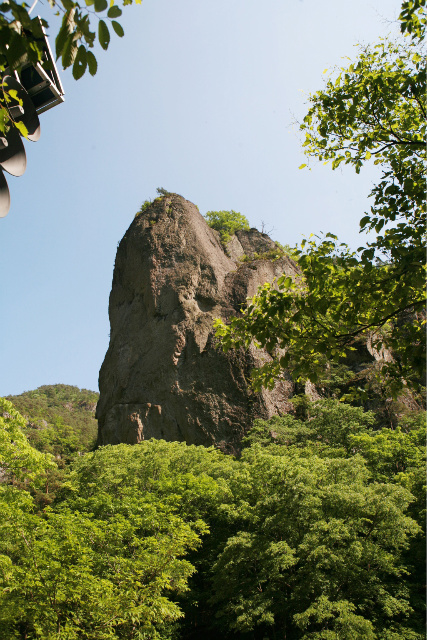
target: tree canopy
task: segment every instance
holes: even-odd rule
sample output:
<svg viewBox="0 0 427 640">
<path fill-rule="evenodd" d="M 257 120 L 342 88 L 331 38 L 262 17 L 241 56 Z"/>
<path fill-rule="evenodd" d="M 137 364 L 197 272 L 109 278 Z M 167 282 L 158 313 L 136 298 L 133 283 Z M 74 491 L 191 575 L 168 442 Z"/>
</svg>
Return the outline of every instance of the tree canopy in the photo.
<svg viewBox="0 0 427 640">
<path fill-rule="evenodd" d="M 12 482 L 17 480 L 24 481 L 36 481 L 47 468 L 55 466 L 49 453 L 38 452 L 29 443 L 23 432 L 26 426 L 26 422 L 15 408 L 12 403 L 3 398 L 0 398 L 0 466 L 3 477 Z"/>
<path fill-rule="evenodd" d="M 90 450 L 94 446 L 97 436 L 97 422 L 94 416 L 99 394 L 88 390 L 66 385 L 43 385 L 35 390 L 22 393 L 18 396 L 11 396 L 7 398 L 26 419 L 26 423 L 23 431 L 34 448 L 54 455 L 59 466 L 63 467 L 66 461 L 70 461 L 76 454 Z"/>
<path fill-rule="evenodd" d="M 204 216 L 209 226 L 220 233 L 222 243 L 225 244 L 229 241 L 232 235 L 239 229 L 249 230 L 250 226 L 248 220 L 243 214 L 232 210 L 230 211 L 208 211 Z"/>
<path fill-rule="evenodd" d="M 262 640 L 267 637 L 320 640 L 339 637 L 357 640 L 422 640 L 423 632 L 424 545 L 422 531 L 424 508 L 424 422 L 422 414 L 406 414 L 397 429 L 378 429 L 376 414 L 330 399 L 306 403 L 304 415 L 290 415 L 257 421 L 249 432 L 240 460 L 214 449 L 158 440 L 104 447 L 76 458 L 67 467 L 54 501 L 46 507 L 36 491 L 53 459 L 31 448 L 22 432 L 24 421 L 7 400 L 0 405 L 0 459 L 9 472 L 0 485 L 0 634 L 3 640 L 191 640 L 196 637 Z"/>
<path fill-rule="evenodd" d="M 310 108 L 299 128 L 305 136 L 303 146 L 307 156 L 330 162 L 335 170 L 343 163 L 352 165 L 358 173 L 367 161 L 381 166 L 382 176 L 371 192 L 373 205 L 360 221 L 361 232 L 374 231 L 377 236 L 354 252 L 331 233 L 303 241 L 298 252 L 299 277 L 280 277 L 276 284 L 262 287 L 239 318 L 234 318 L 229 326 L 217 320 L 217 333 L 226 349 L 255 342 L 269 351 L 274 358 L 255 373 L 255 386 L 272 385 L 285 368 L 291 370 L 296 378 L 316 381 L 328 362 L 338 362 L 352 350 L 357 339 L 362 335 L 381 363 L 377 369 L 395 396 L 406 383 L 418 389 L 425 375 L 425 334 L 424 330 L 425 282 L 425 169 L 426 115 L 424 101 L 426 87 L 425 56 L 419 44 L 425 29 L 424 1 L 403 4 L 401 17 L 402 30 L 409 34 L 403 43 L 384 40 L 374 46 L 360 47 L 359 57 L 352 63 L 331 73 L 323 89 L 310 96 Z"/>
</svg>

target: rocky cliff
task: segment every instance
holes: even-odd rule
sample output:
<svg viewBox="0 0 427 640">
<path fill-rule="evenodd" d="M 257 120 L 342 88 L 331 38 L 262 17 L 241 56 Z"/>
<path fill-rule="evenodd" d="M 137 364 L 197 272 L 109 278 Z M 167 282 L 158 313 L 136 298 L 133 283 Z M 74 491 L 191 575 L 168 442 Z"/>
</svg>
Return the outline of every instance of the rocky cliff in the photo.
<svg viewBox="0 0 427 640">
<path fill-rule="evenodd" d="M 237 313 L 248 297 L 255 293 L 258 286 L 284 273 L 296 274 L 296 264 L 287 256 L 274 261 L 258 259 L 242 263 L 239 258 L 269 251 L 277 246 L 270 238 L 254 229 L 236 232 L 225 252 L 217 232 L 209 228 L 196 206 L 176 194 L 170 194 L 156 200 L 137 215 L 119 245 L 116 258 L 109 307 L 111 330 L 109 347 L 99 375 L 100 398 L 97 409 L 99 444 L 134 443 L 151 437 L 182 441 L 192 444 L 215 445 L 229 452 L 237 452 L 241 439 L 255 417 L 267 418 L 287 410 L 293 384 L 283 381 L 271 391 L 253 393 L 248 382 L 251 370 L 269 357 L 266 353 L 253 349 L 224 353 L 217 348 L 212 325 L 216 316 L 225 319 Z"/>
</svg>

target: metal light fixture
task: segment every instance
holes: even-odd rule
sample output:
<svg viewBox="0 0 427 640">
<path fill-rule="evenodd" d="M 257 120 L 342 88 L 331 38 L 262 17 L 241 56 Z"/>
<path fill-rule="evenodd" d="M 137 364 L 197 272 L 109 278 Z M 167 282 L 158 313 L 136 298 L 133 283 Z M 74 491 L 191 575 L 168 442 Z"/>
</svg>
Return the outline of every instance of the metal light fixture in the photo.
<svg viewBox="0 0 427 640">
<path fill-rule="evenodd" d="M 64 92 L 44 28 L 39 16 L 38 19 L 43 37 L 38 40 L 43 52 L 41 61 L 47 65 L 45 69 L 41 63 L 22 62 L 18 72 L 6 69 L 1 80 L 2 103 L 7 110 L 12 123 L 21 123 L 26 127 L 28 139 L 35 142 L 40 139 L 40 124 L 38 115 L 50 109 L 64 101 Z M 2 170 L 19 177 L 24 173 L 26 166 L 26 158 L 25 149 L 20 135 L 17 128 L 12 124 L 8 132 L 0 136 L 0 217 L 5 217 L 10 210 L 10 195 L 6 179 Z"/>
<path fill-rule="evenodd" d="M 47 63 L 46 70 L 39 61 L 35 65 L 31 63 L 24 64 L 16 75 L 22 85 L 30 97 L 35 107 L 38 114 L 42 113 L 63 102 L 64 102 L 64 92 L 55 63 L 45 30 L 42 24 L 40 17 L 38 18 L 44 38 L 38 42 L 42 45 L 43 53 L 43 58 L 42 62 Z"/>
</svg>

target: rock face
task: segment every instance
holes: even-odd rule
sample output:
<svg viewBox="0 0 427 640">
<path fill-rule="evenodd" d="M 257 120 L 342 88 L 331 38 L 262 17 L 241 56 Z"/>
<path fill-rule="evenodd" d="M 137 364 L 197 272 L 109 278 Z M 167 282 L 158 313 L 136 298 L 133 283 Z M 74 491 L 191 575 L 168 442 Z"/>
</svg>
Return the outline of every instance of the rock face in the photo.
<svg viewBox="0 0 427 640">
<path fill-rule="evenodd" d="M 238 451 L 240 442 L 255 417 L 267 418 L 287 411 L 293 384 L 283 381 L 273 390 L 254 394 L 248 383 L 251 370 L 270 356 L 256 349 L 233 351 L 226 354 L 217 348 L 212 325 L 216 317 L 227 319 L 238 312 L 247 297 L 255 294 L 258 286 L 284 273 L 296 274 L 296 264 L 288 256 L 275 260 L 238 261 L 240 256 L 269 251 L 276 246 L 270 238 L 254 229 L 236 232 L 225 253 L 216 231 L 209 228 L 196 206 L 177 195 L 171 194 L 156 200 L 135 218 L 118 247 L 109 306 L 111 329 L 110 343 L 99 377 L 100 398 L 97 408 L 99 444 L 135 443 L 151 437 L 182 441 L 192 444 L 215 445 L 229 452 Z"/>
</svg>

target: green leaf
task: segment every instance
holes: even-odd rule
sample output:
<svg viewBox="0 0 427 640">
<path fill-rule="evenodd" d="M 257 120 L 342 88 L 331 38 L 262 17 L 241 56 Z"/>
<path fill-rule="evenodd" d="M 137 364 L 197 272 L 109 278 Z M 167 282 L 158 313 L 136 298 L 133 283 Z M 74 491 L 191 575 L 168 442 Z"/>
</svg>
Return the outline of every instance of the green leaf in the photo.
<svg viewBox="0 0 427 640">
<path fill-rule="evenodd" d="M 109 45 L 110 39 L 110 34 L 107 26 L 104 20 L 100 20 L 98 30 L 98 36 L 101 47 L 105 50 L 107 50 Z"/>
<path fill-rule="evenodd" d="M 26 138 L 28 137 L 28 131 L 26 127 L 23 122 L 15 122 L 14 124 L 15 126 L 19 131 L 22 136 Z"/>
<path fill-rule="evenodd" d="M 62 24 L 55 41 L 56 58 L 58 59 L 64 56 L 64 52 L 67 41 L 74 27 L 74 13 L 69 11 L 63 16 Z"/>
<path fill-rule="evenodd" d="M 38 18 L 35 18 L 31 20 L 31 31 L 35 38 L 44 38 L 43 32 L 42 25 Z"/>
<path fill-rule="evenodd" d="M 59 31 L 55 41 L 55 45 L 56 59 L 61 57 L 64 50 L 65 43 L 69 35 L 69 31 L 67 23 L 63 22 L 62 26 Z"/>
<path fill-rule="evenodd" d="M 86 53 L 86 57 L 88 66 L 89 73 L 93 76 L 96 74 L 98 66 L 96 58 L 92 52 L 91 51 L 87 51 Z"/>
<path fill-rule="evenodd" d="M 9 41 L 7 52 L 7 59 L 9 64 L 12 68 L 16 68 L 21 63 L 22 63 L 21 59 L 26 53 L 25 39 L 19 34 L 15 32 L 13 32 Z"/>
<path fill-rule="evenodd" d="M 62 5 L 63 5 L 67 12 L 69 12 L 73 10 L 75 6 L 74 2 L 71 0 L 61 0 Z"/>
<path fill-rule="evenodd" d="M 75 59 L 77 51 L 77 47 L 73 38 L 72 34 L 67 37 L 63 50 L 62 55 L 62 64 L 64 69 L 65 69 L 72 65 Z"/>
<path fill-rule="evenodd" d="M 107 0 L 94 0 L 94 5 L 96 13 L 97 12 L 102 12 L 106 10 L 108 6 L 108 4 Z"/>
<path fill-rule="evenodd" d="M 307 165 L 308 164 L 304 163 L 302 164 L 297 168 L 301 169 L 305 168 Z"/>
<path fill-rule="evenodd" d="M 113 20 L 112 23 L 113 28 L 115 32 L 119 37 L 123 37 L 124 36 L 124 32 L 123 28 L 119 22 Z"/>
<path fill-rule="evenodd" d="M 114 5 L 110 7 L 107 14 L 108 18 L 116 18 L 121 16 L 122 14 L 122 10 L 116 5 Z"/>
<path fill-rule="evenodd" d="M 86 50 L 84 45 L 80 45 L 74 62 L 72 71 L 74 79 L 76 80 L 80 79 L 84 74 L 86 70 L 87 66 L 87 57 Z"/>
</svg>

